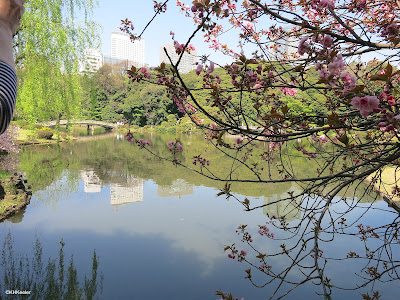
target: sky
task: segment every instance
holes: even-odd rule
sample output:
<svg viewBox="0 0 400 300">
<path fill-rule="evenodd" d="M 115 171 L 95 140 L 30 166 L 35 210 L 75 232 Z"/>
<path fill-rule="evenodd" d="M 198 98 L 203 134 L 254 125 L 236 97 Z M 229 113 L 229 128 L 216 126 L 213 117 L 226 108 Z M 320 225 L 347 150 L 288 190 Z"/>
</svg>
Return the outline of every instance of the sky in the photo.
<svg viewBox="0 0 400 300">
<path fill-rule="evenodd" d="M 139 34 L 154 15 L 153 0 L 120 0 L 116 1 L 108 0 L 99 0 L 99 4 L 93 13 L 93 20 L 102 27 L 101 32 L 102 48 L 103 55 L 110 56 L 111 50 L 111 32 L 120 30 L 118 28 L 121 24 L 121 20 L 127 18 L 132 21 L 135 27 L 134 33 Z M 159 66 L 160 48 L 163 44 L 172 43 L 170 31 L 175 32 L 175 37 L 180 43 L 184 43 L 193 31 L 195 27 L 192 20 L 186 17 L 178 11 L 175 0 L 172 0 L 168 6 L 165 14 L 158 15 L 143 36 L 145 40 L 145 62 L 151 66 Z M 209 57 L 221 59 L 222 55 L 216 53 L 206 45 L 202 45 L 202 33 L 195 37 L 193 43 L 196 48 L 198 55 L 212 55 Z"/>
<path fill-rule="evenodd" d="M 98 5 L 94 10 L 92 19 L 100 25 L 101 48 L 103 55 L 110 56 L 111 52 L 111 32 L 120 30 L 118 28 L 121 24 L 121 20 L 127 18 L 132 21 L 135 27 L 134 34 L 139 34 L 154 15 L 153 0 L 100 0 Z M 160 47 L 168 43 L 172 43 L 170 31 L 174 31 L 176 40 L 181 43 L 185 43 L 195 28 L 192 19 L 186 17 L 178 11 L 176 4 L 176 0 L 170 0 L 166 13 L 158 15 L 142 36 L 145 40 L 145 62 L 151 66 L 158 66 L 160 63 L 159 59 L 160 55 Z M 202 33 L 200 31 L 193 40 L 192 44 L 196 47 L 197 55 L 209 55 L 209 59 L 219 63 L 224 64 L 231 62 L 230 58 L 216 52 L 208 47 L 203 41 Z M 221 43 L 227 43 L 231 47 L 237 51 L 237 36 L 234 31 L 230 31 L 221 38 Z M 363 56 L 362 60 L 367 61 L 373 59 L 378 53 L 372 53 Z M 192 0 L 183 0 L 184 3 L 191 4 Z M 251 53 L 254 49 L 246 52 Z"/>
</svg>

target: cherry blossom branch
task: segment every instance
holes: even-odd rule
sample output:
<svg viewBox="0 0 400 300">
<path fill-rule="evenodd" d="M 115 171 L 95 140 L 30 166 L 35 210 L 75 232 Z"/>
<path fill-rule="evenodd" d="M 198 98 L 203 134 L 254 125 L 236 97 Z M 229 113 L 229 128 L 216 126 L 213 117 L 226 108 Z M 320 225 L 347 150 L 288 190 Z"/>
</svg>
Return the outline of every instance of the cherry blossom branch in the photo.
<svg viewBox="0 0 400 300">
<path fill-rule="evenodd" d="M 269 9 L 267 5 L 262 5 L 259 1 L 255 0 L 248 0 L 262 9 L 268 14 L 286 23 L 298 26 L 307 29 L 314 31 L 321 31 L 318 27 L 310 25 L 310 23 L 306 22 L 300 23 L 290 19 L 284 17 L 270 9 Z M 360 39 L 353 39 L 346 36 L 337 34 L 331 31 L 330 30 L 329 35 L 339 40 L 342 40 L 346 42 L 352 43 L 374 48 L 375 49 L 393 49 L 393 45 L 389 44 L 375 43 L 367 41 Z M 400 45 L 395 47 L 396 48 L 400 48 Z"/>
</svg>

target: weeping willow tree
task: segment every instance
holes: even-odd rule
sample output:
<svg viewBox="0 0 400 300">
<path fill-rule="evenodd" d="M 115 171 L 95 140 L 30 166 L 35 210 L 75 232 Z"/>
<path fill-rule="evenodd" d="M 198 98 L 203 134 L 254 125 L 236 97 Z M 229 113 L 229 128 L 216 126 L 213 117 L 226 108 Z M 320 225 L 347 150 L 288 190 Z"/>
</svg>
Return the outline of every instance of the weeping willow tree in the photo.
<svg viewBox="0 0 400 300">
<path fill-rule="evenodd" d="M 78 72 L 79 66 L 85 48 L 98 47 L 98 25 L 91 20 L 91 14 L 98 0 L 31 0 L 26 3 L 26 10 L 22 20 L 21 26 L 14 39 L 14 46 L 17 70 L 20 79 L 17 106 L 18 117 L 27 120 L 31 125 L 38 121 L 68 119 L 79 116 L 81 109 L 81 98 L 82 89 Z"/>
</svg>

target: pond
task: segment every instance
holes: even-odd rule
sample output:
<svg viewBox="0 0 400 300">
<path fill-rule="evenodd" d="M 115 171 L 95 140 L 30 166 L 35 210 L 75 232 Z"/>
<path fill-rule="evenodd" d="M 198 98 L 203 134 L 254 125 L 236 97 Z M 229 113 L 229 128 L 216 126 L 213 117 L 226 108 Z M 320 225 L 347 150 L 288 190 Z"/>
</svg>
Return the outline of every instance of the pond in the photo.
<svg viewBox="0 0 400 300">
<path fill-rule="evenodd" d="M 246 224 L 249 231 L 257 233 L 259 226 L 284 213 L 288 224 L 295 224 L 301 216 L 299 211 L 282 202 L 262 208 L 247 212 L 239 202 L 217 195 L 225 183 L 213 181 L 184 168 L 175 166 L 170 162 L 162 161 L 133 144 L 128 143 L 119 134 L 86 141 L 60 145 L 26 146 L 20 154 L 19 170 L 26 175 L 33 192 L 31 203 L 27 208 L 0 225 L 0 239 L 3 245 L 3 268 L 7 268 L 21 256 L 30 261 L 30 268 L 36 264 L 38 244 L 41 251 L 43 268 L 40 276 L 46 276 L 51 269 L 56 282 L 67 281 L 59 276 L 60 246 L 66 269 L 72 265 L 76 270 L 75 286 L 84 286 L 85 279 L 92 278 L 95 270 L 95 288 L 92 288 L 93 299 L 220 299 L 215 294 L 217 290 L 231 293 L 240 299 L 251 300 L 268 299 L 277 286 L 276 282 L 259 289 L 245 278 L 248 265 L 229 258 L 223 247 L 236 243 L 238 249 L 246 248 L 236 231 L 239 225 Z M 233 191 L 238 197 L 246 196 L 254 206 L 277 201 L 296 188 L 293 183 L 269 184 L 234 184 Z M 326 272 L 334 283 L 352 288 L 361 281 L 355 274 L 363 266 L 358 260 L 351 263 L 338 261 L 329 264 Z M 179 159 L 189 164 L 196 153 L 207 151 L 209 157 L 220 162 L 218 168 L 226 168 L 220 153 L 205 145 L 204 138 L 199 136 L 182 137 L 184 150 Z M 348 214 L 348 220 L 355 219 L 371 205 L 378 210 L 364 216 L 363 223 L 377 225 L 382 220 L 394 217 L 383 201 L 370 204 L 366 196 L 359 207 Z M 361 251 L 365 246 L 360 239 L 345 235 L 336 237 L 334 241 L 323 246 L 325 255 Z M 271 228 L 277 238 L 254 237 L 254 247 L 267 252 L 278 248 L 286 234 Z M 321 299 L 319 287 L 310 282 L 299 287 L 286 299 Z M 396 299 L 400 291 L 400 285 L 395 282 L 382 285 L 377 283 L 374 288 L 386 299 Z M 173 137 L 164 135 L 153 135 L 147 137 L 163 156 L 169 156 L 167 144 Z M 354 291 L 334 290 L 333 299 L 361 298 L 362 293 L 371 292 L 369 287 Z M 7 290 L 19 289 L 3 281 L 7 270 L 0 272 L 2 298 Z M 277 257 L 271 263 L 274 267 L 290 263 L 282 257 Z M 254 281 L 261 284 L 264 280 L 264 273 L 254 274 Z M 40 299 L 46 291 L 38 289 L 36 298 Z M 283 284 L 281 295 L 290 288 L 290 284 Z M 82 288 L 83 298 L 90 298 L 86 288 Z M 292 278 L 301 278 L 302 274 L 295 270 Z M 337 202 L 337 210 L 344 209 L 344 203 Z M 99 264 L 94 267 L 93 251 Z M 49 260 L 58 262 L 49 267 Z M 25 277 L 23 269 L 18 276 Z M 15 258 L 9 258 L 11 250 Z"/>
</svg>

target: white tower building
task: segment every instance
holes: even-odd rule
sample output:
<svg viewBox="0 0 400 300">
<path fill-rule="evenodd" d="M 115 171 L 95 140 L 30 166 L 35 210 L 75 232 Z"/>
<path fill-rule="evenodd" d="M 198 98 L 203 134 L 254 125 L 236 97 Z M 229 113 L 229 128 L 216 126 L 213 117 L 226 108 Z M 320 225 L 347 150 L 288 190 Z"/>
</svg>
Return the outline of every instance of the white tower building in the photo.
<svg viewBox="0 0 400 300">
<path fill-rule="evenodd" d="M 283 35 L 275 42 L 276 44 L 276 48 L 272 53 L 272 58 L 278 60 L 278 61 L 284 59 L 284 60 L 288 59 L 292 59 L 296 54 L 297 57 L 298 53 L 298 48 L 301 37 L 294 37 L 290 35 L 290 31 L 294 28 L 290 27 L 287 27 L 282 30 L 288 34 Z M 307 56 L 303 56 L 303 58 L 305 57 Z"/>
<path fill-rule="evenodd" d="M 179 72 L 182 73 L 187 73 L 194 69 L 194 68 L 196 61 L 196 51 L 192 51 L 191 54 L 185 52 L 182 57 L 181 61 L 178 67 Z M 179 55 L 176 53 L 175 48 L 173 44 L 166 44 L 160 48 L 160 63 L 165 62 L 163 63 L 170 64 L 170 62 L 164 50 L 164 47 L 167 51 L 167 52 L 171 59 L 174 64 L 178 61 Z"/>
<path fill-rule="evenodd" d="M 124 33 L 118 32 L 111 32 L 111 59 L 126 60 L 137 67 L 143 67 L 145 64 L 145 43 L 144 39 L 136 40 L 132 42 L 129 35 Z"/>
</svg>

